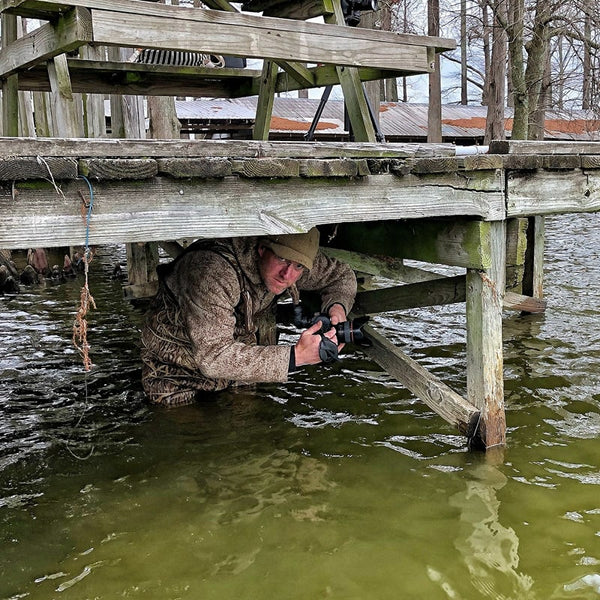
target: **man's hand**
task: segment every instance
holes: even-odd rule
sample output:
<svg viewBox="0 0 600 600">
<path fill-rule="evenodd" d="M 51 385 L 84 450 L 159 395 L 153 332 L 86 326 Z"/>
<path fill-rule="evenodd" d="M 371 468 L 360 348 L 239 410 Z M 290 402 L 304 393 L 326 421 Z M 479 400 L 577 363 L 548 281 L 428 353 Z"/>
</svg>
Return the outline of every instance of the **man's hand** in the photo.
<svg viewBox="0 0 600 600">
<path fill-rule="evenodd" d="M 347 319 L 346 313 L 342 305 L 338 303 L 336 303 L 329 308 L 328 315 L 331 321 L 331 324 L 335 326 L 339 323 L 346 321 Z"/>
<path fill-rule="evenodd" d="M 321 335 L 316 335 L 321 328 L 322 322 L 318 321 L 302 333 L 295 347 L 295 362 L 296 366 L 312 364 L 317 364 L 321 362 L 319 354 L 319 346 L 321 342 Z M 337 343 L 335 328 L 332 327 L 329 331 L 325 332 L 323 335 Z M 343 347 L 343 344 L 338 346 L 338 351 Z"/>
</svg>

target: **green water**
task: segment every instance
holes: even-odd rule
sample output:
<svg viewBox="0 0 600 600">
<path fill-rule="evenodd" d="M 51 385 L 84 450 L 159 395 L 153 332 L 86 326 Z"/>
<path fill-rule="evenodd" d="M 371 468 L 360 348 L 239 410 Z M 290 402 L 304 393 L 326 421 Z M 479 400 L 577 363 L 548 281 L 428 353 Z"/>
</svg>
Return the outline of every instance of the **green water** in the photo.
<svg viewBox="0 0 600 600">
<path fill-rule="evenodd" d="M 467 453 L 463 437 L 360 354 L 351 354 L 332 368 L 314 367 L 287 384 L 225 393 L 209 403 L 169 411 L 148 407 L 142 398 L 137 345 L 141 313 L 121 300 L 119 284 L 109 279 L 114 255 L 105 253 L 92 264 L 91 288 L 99 308 L 89 316 L 94 370 L 86 377 L 69 338 L 81 281 L 22 292 L 18 297 L 0 297 L 0 598 L 292 600 L 333 599 L 600 599 L 600 303 L 600 237 L 596 215 L 549 218 L 546 274 L 547 314 L 535 316 L 505 315 L 504 328 L 508 447 L 497 456 Z M 386 315 L 378 324 L 392 339 L 457 390 L 465 391 L 464 305 Z"/>
</svg>

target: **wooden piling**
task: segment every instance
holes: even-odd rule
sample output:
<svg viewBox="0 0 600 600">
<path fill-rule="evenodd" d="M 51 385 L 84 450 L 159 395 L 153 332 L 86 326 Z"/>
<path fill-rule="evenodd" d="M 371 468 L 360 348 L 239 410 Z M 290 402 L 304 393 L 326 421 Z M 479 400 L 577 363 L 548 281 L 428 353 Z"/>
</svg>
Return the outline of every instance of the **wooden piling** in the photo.
<svg viewBox="0 0 600 600">
<path fill-rule="evenodd" d="M 467 293 L 466 304 L 467 326 L 467 400 L 481 410 L 480 436 L 486 448 L 506 444 L 506 425 L 504 408 L 503 385 L 502 311 L 505 283 L 506 261 L 506 224 L 502 221 L 491 222 L 488 246 L 489 266 L 484 269 L 467 269 Z"/>
</svg>

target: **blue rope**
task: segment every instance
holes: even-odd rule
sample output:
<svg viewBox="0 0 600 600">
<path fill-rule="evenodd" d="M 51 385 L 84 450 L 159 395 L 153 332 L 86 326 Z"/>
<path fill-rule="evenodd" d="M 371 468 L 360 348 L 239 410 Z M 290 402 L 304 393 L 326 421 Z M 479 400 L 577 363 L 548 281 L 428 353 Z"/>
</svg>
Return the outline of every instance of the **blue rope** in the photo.
<svg viewBox="0 0 600 600">
<path fill-rule="evenodd" d="M 85 248 L 85 258 L 87 262 L 89 255 L 89 237 L 90 223 L 91 215 L 93 207 L 94 195 L 93 188 L 90 181 L 83 175 L 79 175 L 79 178 L 83 179 L 87 184 L 89 189 L 90 197 L 86 220 L 86 225 Z"/>
</svg>

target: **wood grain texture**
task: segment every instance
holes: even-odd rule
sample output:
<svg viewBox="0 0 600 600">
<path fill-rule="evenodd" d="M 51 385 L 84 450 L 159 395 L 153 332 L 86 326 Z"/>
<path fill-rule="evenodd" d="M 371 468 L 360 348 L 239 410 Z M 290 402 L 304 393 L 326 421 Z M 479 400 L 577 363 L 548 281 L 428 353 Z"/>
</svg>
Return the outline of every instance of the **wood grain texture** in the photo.
<svg viewBox="0 0 600 600">
<path fill-rule="evenodd" d="M 94 244 L 188 238 L 301 232 L 320 224 L 473 214 L 478 216 L 503 212 L 503 195 L 484 194 L 470 189 L 443 195 L 435 186 L 399 185 L 399 180 L 391 175 L 352 179 L 340 178 L 242 178 L 177 180 L 164 177 L 127 180 L 119 169 L 121 181 L 113 180 L 107 165 L 98 166 L 92 161 L 87 163 L 98 181 L 93 184 L 98 203 L 93 212 L 90 241 Z M 38 181 L 35 186 L 15 185 L 19 200 L 19 212 L 15 211 L 12 196 L 0 196 L 0 248 L 68 245 L 81 236 L 80 194 L 85 183 L 64 181 L 61 186 L 62 194 L 58 194 L 50 184 Z M 141 171 L 149 176 L 157 166 L 149 161 L 131 162 L 130 176 Z"/>
</svg>

